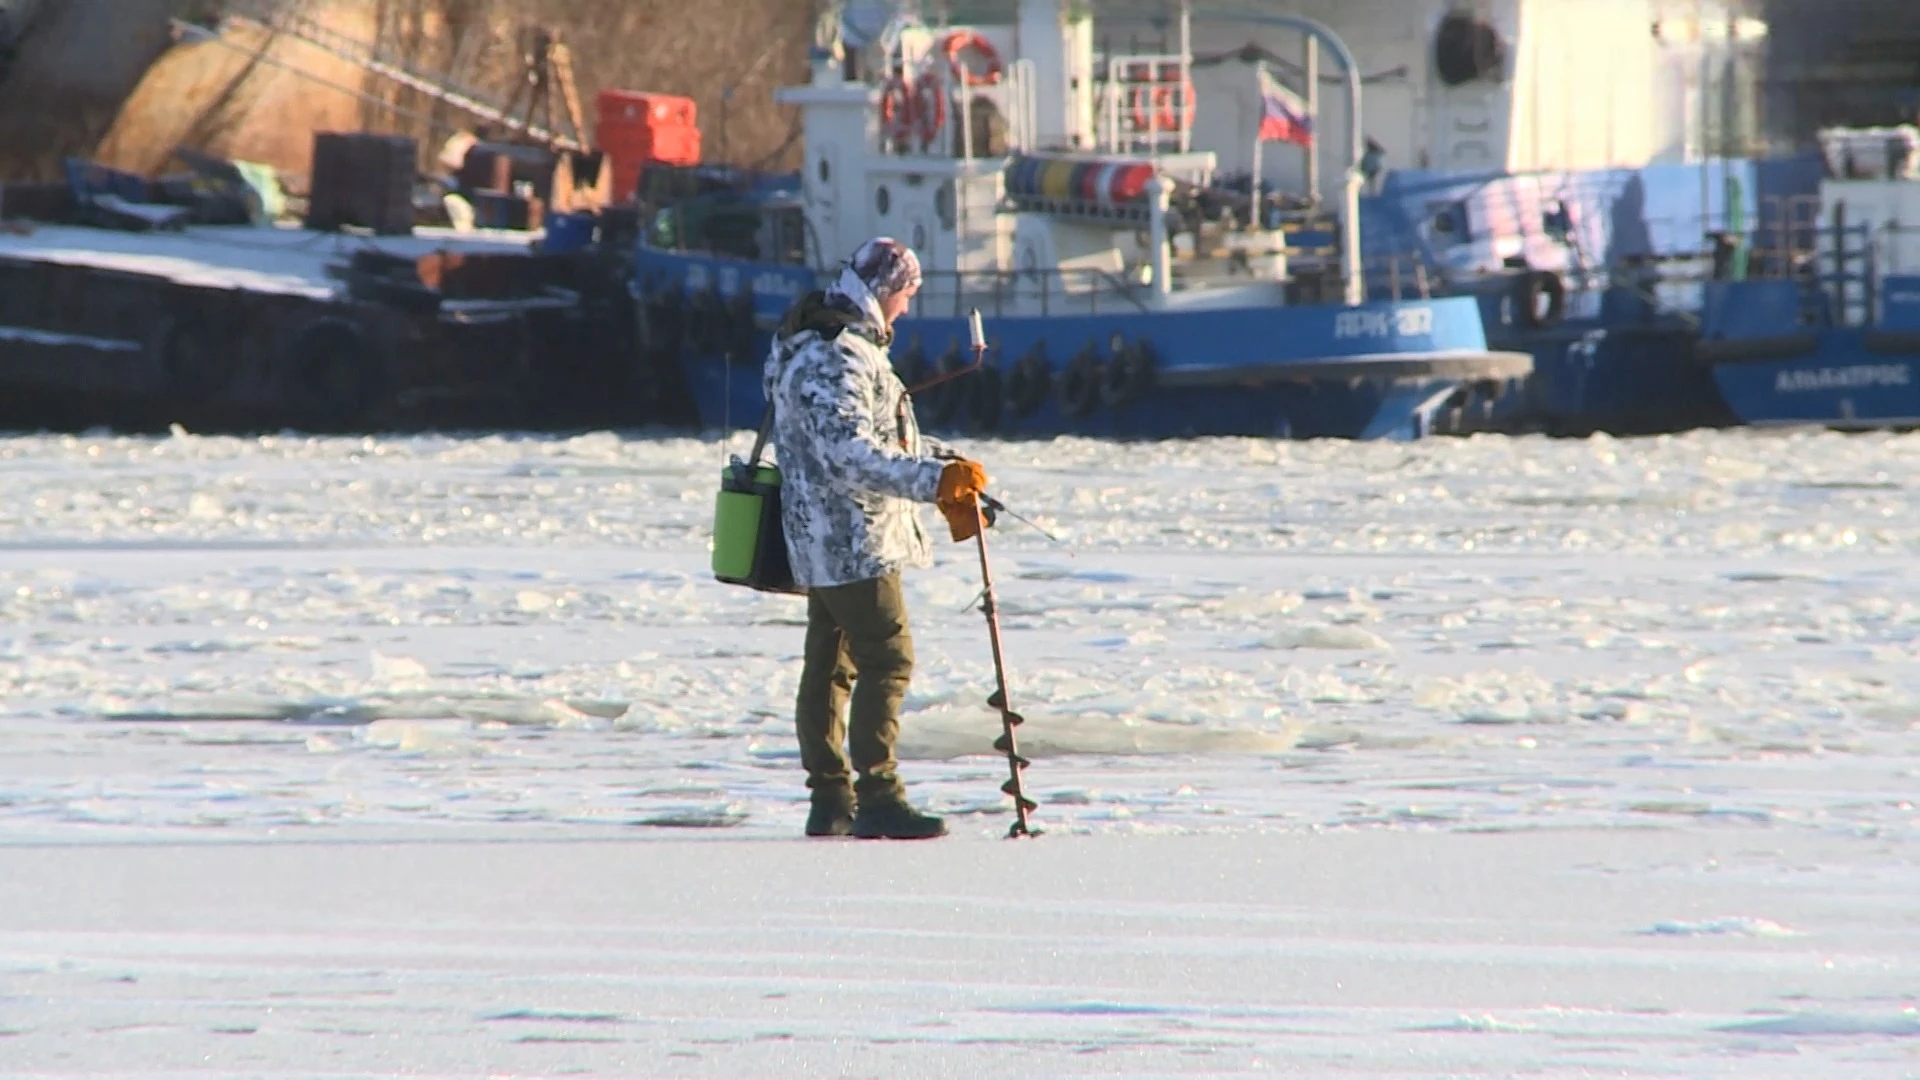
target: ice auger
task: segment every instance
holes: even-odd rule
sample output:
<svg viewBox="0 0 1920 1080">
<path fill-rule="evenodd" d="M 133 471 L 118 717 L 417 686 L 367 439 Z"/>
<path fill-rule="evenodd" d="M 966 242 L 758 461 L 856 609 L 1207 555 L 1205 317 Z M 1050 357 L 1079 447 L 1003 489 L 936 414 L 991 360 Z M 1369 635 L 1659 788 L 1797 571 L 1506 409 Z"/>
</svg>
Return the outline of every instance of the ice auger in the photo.
<svg viewBox="0 0 1920 1080">
<path fill-rule="evenodd" d="M 1022 771 L 1031 763 L 1019 754 L 1015 729 L 1025 719 L 1011 707 L 995 597 L 986 545 L 986 526 L 992 526 L 997 513 L 1005 509 L 998 501 L 982 493 L 979 497 L 982 525 L 976 532 L 983 586 L 982 607 L 988 626 L 997 687 L 987 701 L 988 706 L 998 711 L 1002 722 L 1002 733 L 992 744 L 994 749 L 1005 754 L 1009 762 L 1010 778 L 1000 789 L 1014 799 L 1015 819 L 1007 838 L 1039 835 L 1029 825 L 1029 815 L 1038 805 L 1024 795 Z"/>
</svg>

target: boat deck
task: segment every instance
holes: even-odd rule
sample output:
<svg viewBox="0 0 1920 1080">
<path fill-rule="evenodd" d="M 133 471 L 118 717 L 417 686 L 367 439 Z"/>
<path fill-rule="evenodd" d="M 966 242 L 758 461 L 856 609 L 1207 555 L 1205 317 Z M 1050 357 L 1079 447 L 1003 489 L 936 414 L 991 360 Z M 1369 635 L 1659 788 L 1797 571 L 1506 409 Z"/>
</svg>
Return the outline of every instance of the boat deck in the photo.
<svg viewBox="0 0 1920 1080">
<path fill-rule="evenodd" d="M 137 232 L 62 225 L 34 225 L 21 232 L 0 232 L 0 259 L 73 265 L 159 278 L 186 285 L 295 296 L 324 300 L 339 296 L 343 286 L 328 270 L 358 251 L 373 250 L 399 257 L 417 257 L 437 252 L 504 254 L 527 251 L 540 233 L 497 231 L 458 232 L 447 229 L 419 229 L 411 236 L 381 236 L 320 232 L 300 228 L 235 226 L 191 226 L 176 230 Z"/>
</svg>

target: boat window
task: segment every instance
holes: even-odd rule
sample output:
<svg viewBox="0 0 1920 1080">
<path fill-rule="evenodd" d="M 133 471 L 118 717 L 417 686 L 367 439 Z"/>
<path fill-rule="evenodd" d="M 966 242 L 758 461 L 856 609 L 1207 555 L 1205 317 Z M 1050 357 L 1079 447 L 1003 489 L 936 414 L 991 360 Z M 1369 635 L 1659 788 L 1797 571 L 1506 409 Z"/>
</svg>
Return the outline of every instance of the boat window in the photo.
<svg viewBox="0 0 1920 1080">
<path fill-rule="evenodd" d="M 803 211 L 794 207 L 779 210 L 768 216 L 775 222 L 774 253 L 781 262 L 791 265 L 805 265 L 807 261 L 805 239 L 807 226 Z"/>
<path fill-rule="evenodd" d="M 880 216 L 886 216 L 890 208 L 890 192 L 884 183 L 876 187 L 875 200 L 876 210 Z"/>
<path fill-rule="evenodd" d="M 1573 228 L 1571 211 L 1565 202 L 1557 201 L 1548 205 L 1543 214 L 1543 230 L 1548 237 L 1564 244 L 1569 241 Z"/>
<path fill-rule="evenodd" d="M 1436 204 L 1430 207 L 1429 228 L 1433 239 L 1438 242 L 1461 243 L 1471 239 L 1466 205 L 1458 202 Z"/>
<path fill-rule="evenodd" d="M 935 210 L 940 219 L 942 227 L 945 231 L 953 231 L 956 222 L 954 181 L 948 180 L 942 182 L 935 194 Z"/>
</svg>

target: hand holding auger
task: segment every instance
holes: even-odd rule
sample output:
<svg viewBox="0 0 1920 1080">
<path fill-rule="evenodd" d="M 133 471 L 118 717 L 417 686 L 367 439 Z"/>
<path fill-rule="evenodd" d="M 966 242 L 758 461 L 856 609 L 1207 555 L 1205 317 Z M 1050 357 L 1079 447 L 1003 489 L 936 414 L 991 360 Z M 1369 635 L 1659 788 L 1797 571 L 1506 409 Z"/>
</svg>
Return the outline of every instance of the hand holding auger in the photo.
<svg viewBox="0 0 1920 1080">
<path fill-rule="evenodd" d="M 1015 821 L 1008 834 L 1009 838 L 1037 835 L 1029 825 L 1028 814 L 1038 806 L 1024 795 L 1022 772 L 1030 763 L 1018 753 L 1015 727 L 1025 721 L 1011 706 L 984 528 L 992 519 L 983 515 L 1005 508 L 985 492 L 988 480 L 983 467 L 964 458 L 950 463 L 943 472 L 937 505 L 949 523 L 951 538 L 957 542 L 976 540 L 983 583 L 982 607 L 988 626 L 997 687 L 987 703 L 1001 714 L 1002 732 L 992 746 L 1007 756 L 1011 778 L 1001 787 L 1014 801 Z M 978 309 L 969 314 L 976 367 L 987 348 Z"/>
</svg>

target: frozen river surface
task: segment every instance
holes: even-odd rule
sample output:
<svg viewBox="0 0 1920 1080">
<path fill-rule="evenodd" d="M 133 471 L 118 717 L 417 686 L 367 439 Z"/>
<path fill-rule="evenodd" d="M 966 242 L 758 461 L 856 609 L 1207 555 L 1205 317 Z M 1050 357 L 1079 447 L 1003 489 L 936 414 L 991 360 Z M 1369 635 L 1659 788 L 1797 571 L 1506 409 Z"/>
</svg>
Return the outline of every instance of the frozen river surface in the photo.
<svg viewBox="0 0 1920 1080">
<path fill-rule="evenodd" d="M 1000 496 L 1060 538 L 1005 520 L 991 540 L 1040 840 L 1007 845 L 988 652 L 972 548 L 941 544 L 938 565 L 908 579 L 920 662 L 901 744 L 915 798 L 952 817 L 953 838 L 922 846 L 798 840 L 805 809 L 790 721 L 803 605 L 715 584 L 704 570 L 718 443 L 617 438 L 356 440 L 56 437 L 0 440 L 0 1075 L 21 1076 L 1510 1075 L 1917 1076 L 1920 1059 L 1920 435 L 1721 432 L 1639 441 L 1437 440 L 1415 443 L 980 443 Z"/>
</svg>

